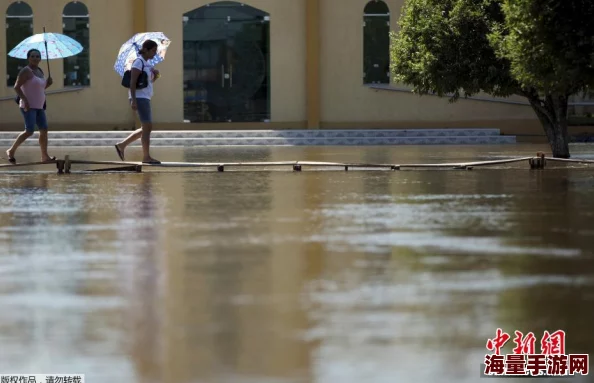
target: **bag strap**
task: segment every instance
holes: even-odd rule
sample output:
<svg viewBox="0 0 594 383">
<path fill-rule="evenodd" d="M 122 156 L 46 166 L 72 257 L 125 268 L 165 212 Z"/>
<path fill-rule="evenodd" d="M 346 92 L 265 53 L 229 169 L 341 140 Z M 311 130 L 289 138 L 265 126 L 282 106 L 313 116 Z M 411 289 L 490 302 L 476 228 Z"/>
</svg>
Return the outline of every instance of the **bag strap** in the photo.
<svg viewBox="0 0 594 383">
<path fill-rule="evenodd" d="M 142 68 L 141 72 L 144 72 L 144 60 L 140 58 L 136 58 L 135 61 L 137 60 L 141 60 Z"/>
</svg>

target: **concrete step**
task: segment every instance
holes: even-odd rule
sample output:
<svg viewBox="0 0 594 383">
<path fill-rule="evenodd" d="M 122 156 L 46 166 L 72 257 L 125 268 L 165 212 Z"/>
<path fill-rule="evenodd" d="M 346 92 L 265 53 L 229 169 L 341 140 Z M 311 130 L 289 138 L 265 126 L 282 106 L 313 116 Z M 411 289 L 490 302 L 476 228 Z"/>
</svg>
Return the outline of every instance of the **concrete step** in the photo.
<svg viewBox="0 0 594 383">
<path fill-rule="evenodd" d="M 462 136 L 469 137 L 500 136 L 500 131 L 496 129 L 400 129 L 387 130 L 377 129 L 375 130 L 252 130 L 206 131 L 195 130 L 189 131 L 154 131 L 151 136 L 155 138 L 301 138 L 377 138 L 400 137 L 458 137 Z M 119 139 L 128 136 L 131 131 L 82 131 L 78 132 L 66 131 L 51 131 L 51 139 L 73 139 L 100 138 Z M 12 139 L 16 132 L 0 132 L 0 139 Z"/>
<path fill-rule="evenodd" d="M 325 146 L 334 145 L 338 146 L 359 145 L 363 146 L 368 145 L 476 145 L 516 144 L 515 136 L 462 136 L 460 137 L 414 137 L 334 138 L 151 138 L 151 146 L 282 146 Z M 73 146 L 110 147 L 118 141 L 114 138 L 79 138 L 57 139 L 50 137 L 49 146 Z M 12 139 L 0 138 L 0 147 L 9 147 L 14 139 L 14 134 Z M 36 146 L 39 142 L 35 139 L 28 139 L 23 145 L 30 146 Z M 140 146 L 140 139 L 132 145 Z"/>
</svg>

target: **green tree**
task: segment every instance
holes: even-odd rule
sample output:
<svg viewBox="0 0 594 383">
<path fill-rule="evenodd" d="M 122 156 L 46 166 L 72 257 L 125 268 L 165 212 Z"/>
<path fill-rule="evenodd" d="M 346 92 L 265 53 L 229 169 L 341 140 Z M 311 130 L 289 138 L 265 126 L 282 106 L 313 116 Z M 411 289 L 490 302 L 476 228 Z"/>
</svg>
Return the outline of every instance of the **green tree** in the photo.
<svg viewBox="0 0 594 383">
<path fill-rule="evenodd" d="M 422 95 L 432 93 L 442 97 L 448 95 L 453 103 L 462 96 L 467 97 L 482 91 L 497 97 L 520 95 L 527 98 L 543 127 L 555 157 L 569 158 L 570 154 L 567 115 L 569 97 L 574 94 L 589 93 L 594 84 L 594 0 L 407 0 L 400 21 L 400 33 L 392 33 L 393 43 L 391 49 L 392 72 L 396 80 L 411 85 L 414 92 Z"/>
</svg>

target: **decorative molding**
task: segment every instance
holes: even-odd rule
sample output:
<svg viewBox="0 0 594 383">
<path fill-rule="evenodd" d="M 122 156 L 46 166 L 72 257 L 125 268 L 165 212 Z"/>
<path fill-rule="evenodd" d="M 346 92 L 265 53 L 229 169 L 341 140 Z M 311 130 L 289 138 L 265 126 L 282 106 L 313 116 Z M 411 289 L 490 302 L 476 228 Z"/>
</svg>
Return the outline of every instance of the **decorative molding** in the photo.
<svg viewBox="0 0 594 383">
<path fill-rule="evenodd" d="M 531 106 L 528 102 L 515 101 L 509 100 L 495 99 L 477 96 L 473 96 L 469 97 L 461 97 L 461 99 L 465 99 L 472 100 L 488 102 L 509 104 L 516 105 Z M 380 90 L 392 91 L 413 94 L 411 89 L 403 87 L 396 87 L 391 85 L 371 84 L 364 84 L 369 88 Z M 594 106 L 594 102 L 569 102 L 568 105 L 571 106 Z M 429 96 L 439 97 L 434 94 L 426 94 Z M 451 97 L 451 94 L 446 95 Z"/>
<path fill-rule="evenodd" d="M 87 87 L 64 87 L 66 88 L 46 92 L 46 95 L 57 94 L 68 93 L 81 91 L 89 88 Z M 0 97 L 0 101 L 14 100 L 16 98 L 16 94 L 12 96 L 2 97 Z"/>
</svg>

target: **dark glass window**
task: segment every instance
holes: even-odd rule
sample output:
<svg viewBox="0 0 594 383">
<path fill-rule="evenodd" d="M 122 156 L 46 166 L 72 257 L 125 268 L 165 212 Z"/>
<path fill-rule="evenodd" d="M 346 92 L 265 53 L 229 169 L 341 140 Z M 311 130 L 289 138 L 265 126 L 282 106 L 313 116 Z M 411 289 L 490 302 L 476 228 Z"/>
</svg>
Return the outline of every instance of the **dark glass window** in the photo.
<svg viewBox="0 0 594 383">
<path fill-rule="evenodd" d="M 26 2 L 18 1 L 9 5 L 6 14 L 6 53 L 11 50 L 22 41 L 33 34 L 33 12 L 31 7 Z M 11 87 L 15 84 L 19 72 L 26 65 L 26 60 L 11 57 L 7 55 L 7 86 Z"/>
<path fill-rule="evenodd" d="M 63 34 L 68 36 L 80 43 L 83 47 L 83 51 L 74 56 L 68 57 L 63 60 L 64 66 L 64 86 L 90 86 L 90 51 L 89 34 L 90 22 L 88 10 L 84 3 L 77 1 L 69 2 L 64 8 L 63 13 Z"/>
<path fill-rule="evenodd" d="M 363 54 L 364 84 L 390 84 L 389 66 L 390 50 L 389 44 L 390 26 L 390 15 L 388 6 L 382 0 L 372 0 L 364 7 L 364 25 Z"/>
</svg>

